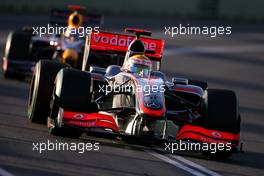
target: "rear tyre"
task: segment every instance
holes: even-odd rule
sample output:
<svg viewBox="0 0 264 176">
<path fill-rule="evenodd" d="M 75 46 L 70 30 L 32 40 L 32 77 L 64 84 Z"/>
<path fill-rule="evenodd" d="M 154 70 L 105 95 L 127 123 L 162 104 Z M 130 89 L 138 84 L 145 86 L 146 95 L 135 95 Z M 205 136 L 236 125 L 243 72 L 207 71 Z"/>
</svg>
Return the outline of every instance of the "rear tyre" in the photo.
<svg viewBox="0 0 264 176">
<path fill-rule="evenodd" d="M 13 60 L 17 61 L 22 60 L 28 60 L 30 56 L 30 48 L 32 37 L 31 33 L 30 33 L 19 31 L 15 32 L 13 32 L 9 33 L 6 43 L 5 50 L 4 58 L 2 67 L 3 71 L 3 74 L 5 78 L 12 78 L 18 76 L 20 76 L 10 71 L 8 62 L 10 61 L 8 60 Z"/>
<path fill-rule="evenodd" d="M 240 131 L 240 118 L 238 110 L 238 101 L 235 92 L 230 90 L 229 90 L 208 89 L 207 92 L 207 113 L 205 121 L 205 124 L 206 128 L 214 130 L 233 133 L 238 134 Z M 217 151 L 216 153 L 204 152 L 204 155 L 211 157 L 218 158 L 227 158 L 231 156 L 232 154 L 232 150 L 226 151 L 228 150 L 223 150 L 225 151 Z"/>
<path fill-rule="evenodd" d="M 35 70 L 33 74 L 28 102 L 28 117 L 31 122 L 36 123 L 45 123 L 47 122 L 47 118 L 50 112 L 50 101 L 52 96 L 52 92 L 54 85 L 54 81 L 56 76 L 60 69 L 66 67 L 67 65 L 47 60 L 40 60 L 36 65 Z"/>
<path fill-rule="evenodd" d="M 61 110 L 64 110 L 76 112 L 93 112 L 98 111 L 97 105 L 92 103 L 91 102 L 92 95 L 90 89 L 91 91 L 91 77 L 90 73 L 74 69 L 66 69 L 61 70 L 58 74 L 56 80 L 51 105 L 51 110 L 50 117 L 49 121 L 53 123 L 52 125 L 48 125 L 48 129 L 50 134 L 55 135 L 65 136 L 77 138 L 81 135 L 81 131 L 77 130 L 67 129 L 61 126 L 61 120 L 60 116 Z"/>
</svg>

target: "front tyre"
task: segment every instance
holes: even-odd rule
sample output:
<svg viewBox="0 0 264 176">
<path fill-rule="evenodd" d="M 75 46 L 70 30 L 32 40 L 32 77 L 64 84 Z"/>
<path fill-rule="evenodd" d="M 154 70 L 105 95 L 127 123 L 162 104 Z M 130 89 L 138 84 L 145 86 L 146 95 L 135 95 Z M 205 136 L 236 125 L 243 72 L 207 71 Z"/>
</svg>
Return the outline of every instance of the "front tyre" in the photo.
<svg viewBox="0 0 264 176">
<path fill-rule="evenodd" d="M 234 91 L 228 90 L 208 89 L 207 92 L 207 107 L 206 126 L 209 130 L 210 129 L 226 132 L 235 133 L 239 133 L 240 125 L 238 122 L 239 120 L 238 103 L 237 97 Z"/>
<path fill-rule="evenodd" d="M 207 110 L 207 114 L 205 120 L 205 127 L 209 129 L 214 130 L 232 133 L 237 134 L 239 134 L 240 130 L 240 120 L 241 122 L 240 116 L 238 110 L 238 100 L 236 95 L 234 91 L 229 90 L 209 89 L 207 91 L 207 98 L 206 102 Z M 218 151 L 215 153 L 207 152 L 203 152 L 204 155 L 214 158 L 218 158 L 223 159 L 227 158 L 231 156 L 233 152 L 232 150 L 225 150 L 223 151 Z"/>
<path fill-rule="evenodd" d="M 75 138 L 77 138 L 81 135 L 81 131 L 68 128 L 67 129 L 62 125 L 63 111 L 65 110 L 75 112 L 86 112 L 88 113 L 98 111 L 97 105 L 91 103 L 92 94 L 91 93 L 91 77 L 90 73 L 74 69 L 62 69 L 58 74 L 56 80 L 52 98 L 51 105 L 51 111 L 50 116 L 48 122 L 48 127 L 49 133 L 53 135 L 64 136 Z"/>
<path fill-rule="evenodd" d="M 28 103 L 28 114 L 27 114 L 30 121 L 34 123 L 46 123 L 48 115 L 49 115 L 50 111 L 50 102 L 54 85 L 54 81 L 57 74 L 60 69 L 66 67 L 66 65 L 52 61 L 46 60 L 40 60 L 36 65 L 35 70 L 33 74 L 29 96 Z"/>
</svg>

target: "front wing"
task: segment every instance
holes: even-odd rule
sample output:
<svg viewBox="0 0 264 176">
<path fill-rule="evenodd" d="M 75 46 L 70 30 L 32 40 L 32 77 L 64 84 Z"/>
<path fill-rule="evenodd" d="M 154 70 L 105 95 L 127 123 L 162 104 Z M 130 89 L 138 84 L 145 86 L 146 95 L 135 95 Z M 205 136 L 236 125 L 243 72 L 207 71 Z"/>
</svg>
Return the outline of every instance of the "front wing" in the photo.
<svg viewBox="0 0 264 176">
<path fill-rule="evenodd" d="M 207 129 L 203 127 L 189 124 L 186 124 L 181 127 L 179 131 L 176 135 L 176 141 L 190 141 L 202 143 L 206 143 L 210 144 L 215 142 L 216 144 L 221 143 L 225 144 L 230 143 L 232 148 L 237 148 L 239 144 L 240 138 L 240 134 L 233 133 Z M 80 128 L 85 130 L 100 129 L 113 132 L 116 134 L 120 134 L 120 131 L 115 119 L 112 115 L 100 112 L 96 113 L 83 113 L 79 112 L 63 111 L 63 125 L 67 126 Z"/>
</svg>

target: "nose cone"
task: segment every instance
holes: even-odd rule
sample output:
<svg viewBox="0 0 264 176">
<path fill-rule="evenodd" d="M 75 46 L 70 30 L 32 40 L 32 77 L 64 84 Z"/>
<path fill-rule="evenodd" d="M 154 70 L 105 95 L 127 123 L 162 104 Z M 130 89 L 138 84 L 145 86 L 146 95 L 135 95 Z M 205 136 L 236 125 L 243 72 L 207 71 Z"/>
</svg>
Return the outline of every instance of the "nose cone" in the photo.
<svg viewBox="0 0 264 176">
<path fill-rule="evenodd" d="M 165 116 L 166 110 L 164 92 L 165 91 L 164 87 L 164 83 L 162 79 L 158 78 L 154 78 L 150 77 L 152 78 L 142 78 L 137 80 L 137 81 L 141 88 L 139 92 L 138 90 L 137 93 L 139 100 L 139 107 L 140 113 L 141 113 L 150 117 L 156 117 L 156 118 Z"/>
<path fill-rule="evenodd" d="M 158 95 L 154 94 L 148 94 L 150 95 L 145 95 L 143 99 L 144 100 L 144 104 L 147 108 L 154 109 L 159 109 L 163 108 L 163 103 L 161 99 Z"/>
<path fill-rule="evenodd" d="M 150 92 L 146 94 L 143 93 L 142 96 L 142 101 L 140 104 L 141 113 L 150 117 L 164 117 L 166 112 L 166 110 L 164 98 L 164 93 L 162 92 Z"/>
</svg>

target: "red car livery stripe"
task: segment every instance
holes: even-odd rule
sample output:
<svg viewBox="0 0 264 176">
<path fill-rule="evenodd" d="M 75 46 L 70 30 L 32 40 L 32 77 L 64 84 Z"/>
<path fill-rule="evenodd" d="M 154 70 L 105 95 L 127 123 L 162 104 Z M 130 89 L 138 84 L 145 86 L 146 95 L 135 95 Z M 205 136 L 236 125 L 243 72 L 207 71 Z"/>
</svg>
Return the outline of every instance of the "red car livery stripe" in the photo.
<svg viewBox="0 0 264 176">
<path fill-rule="evenodd" d="M 63 121 L 65 124 L 79 126 L 79 127 L 96 128 L 105 128 L 112 129 L 113 131 L 118 133 L 119 131 L 119 129 L 113 117 L 110 115 L 98 113 L 82 113 L 76 112 L 64 111 L 63 116 Z"/>
<path fill-rule="evenodd" d="M 207 129 L 202 127 L 187 124 L 183 126 L 180 131 L 177 135 L 176 138 L 176 140 L 194 140 L 202 142 L 211 143 L 226 143 L 230 142 L 233 144 L 238 144 L 238 143 L 240 139 L 240 134 L 231 133 Z"/>
<path fill-rule="evenodd" d="M 124 53 L 126 53 L 129 45 L 135 38 L 135 36 L 120 34 L 115 33 L 111 33 L 100 31 L 99 33 L 97 32 L 92 32 L 90 36 L 90 48 L 91 50 L 102 51 L 114 51 Z M 160 59 L 162 58 L 165 42 L 165 41 L 161 39 L 157 39 L 147 38 L 141 37 L 140 39 L 144 42 L 146 49 L 147 50 L 154 51 L 154 53 L 149 54 L 145 54 L 151 58 Z"/>
</svg>

